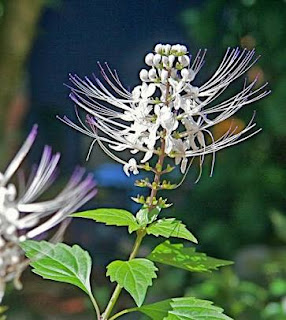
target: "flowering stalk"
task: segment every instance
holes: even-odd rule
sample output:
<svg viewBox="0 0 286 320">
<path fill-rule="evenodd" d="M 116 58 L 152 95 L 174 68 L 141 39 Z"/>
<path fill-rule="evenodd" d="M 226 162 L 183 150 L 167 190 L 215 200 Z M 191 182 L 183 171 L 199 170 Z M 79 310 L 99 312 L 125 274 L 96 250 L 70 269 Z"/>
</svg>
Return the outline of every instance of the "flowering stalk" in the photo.
<svg viewBox="0 0 286 320">
<path fill-rule="evenodd" d="M 153 168 L 155 174 L 154 177 L 153 183 L 151 183 L 151 189 L 149 203 L 147 204 L 148 214 L 156 207 L 157 200 L 156 202 L 156 197 L 158 190 L 159 185 L 160 187 L 160 179 L 163 172 L 163 167 L 165 156 L 165 137 L 166 131 L 164 130 L 161 140 L 160 150 L 157 162 L 155 168 Z M 102 316 L 102 320 L 107 320 L 109 317 L 117 301 L 122 290 L 122 287 L 119 285 L 117 285 L 104 312 Z M 136 257 L 143 239 L 146 235 L 145 227 L 138 230 L 136 240 L 132 251 L 129 257 L 129 261 Z M 168 79 L 167 78 L 166 93 L 165 104 L 168 108 L 169 103 L 168 99 L 169 93 L 169 88 L 170 88 Z"/>
<path fill-rule="evenodd" d="M 253 119 L 239 132 L 236 127 L 230 129 L 216 140 L 211 131 L 214 126 L 231 117 L 243 107 L 266 96 L 270 92 L 264 89 L 266 84 L 256 89 L 257 79 L 247 85 L 247 81 L 240 92 L 225 100 L 216 104 L 216 99 L 221 96 L 231 83 L 248 71 L 257 61 L 254 50 L 228 49 L 218 68 L 210 78 L 201 86 L 194 86 L 196 76 L 203 66 L 206 52 L 200 50 L 193 60 L 189 54 L 186 47 L 181 45 L 168 45 L 157 44 L 154 49 L 154 53 L 148 53 L 144 59 L 149 69 L 142 69 L 139 74 L 141 84 L 137 86 L 130 92 L 121 84 L 116 71 L 112 71 L 106 63 L 106 69 L 99 64 L 100 70 L 106 85 L 98 78 L 94 76 L 94 83 L 87 77 L 82 79 L 76 75 L 69 75 L 72 84 L 70 97 L 80 109 L 87 113 L 86 124 L 82 121 L 76 109 L 79 125 L 64 117 L 60 120 L 93 139 L 92 148 L 94 143 L 98 143 L 104 152 L 118 162 L 124 165 L 124 170 L 128 176 L 130 171 L 137 175 L 151 157 L 159 154 L 158 147 L 158 142 L 164 135 L 164 146 L 163 151 L 167 157 L 175 160 L 175 164 L 180 165 L 181 173 L 185 173 L 195 157 L 199 157 L 201 167 L 207 154 L 213 154 L 212 173 L 215 157 L 215 153 L 223 148 L 231 146 L 256 134 L 259 130 L 251 131 L 255 126 Z M 132 156 L 127 161 L 117 154 L 124 150 L 129 150 L 130 154 L 143 153 L 139 165 Z"/>
<path fill-rule="evenodd" d="M 231 264 L 231 262 L 212 258 L 198 252 L 192 247 L 186 247 L 182 244 L 173 244 L 168 240 L 160 244 L 145 258 L 136 258 L 145 235 L 168 238 L 173 237 L 196 243 L 196 239 L 183 222 L 173 218 L 159 218 L 159 213 L 168 206 L 166 199 L 158 198 L 158 191 L 173 189 L 181 184 L 175 185 L 160 178 L 179 166 L 184 179 L 195 157 L 199 157 L 201 169 L 206 155 L 213 154 L 212 172 L 214 164 L 215 153 L 219 150 L 245 140 L 259 131 L 251 131 L 255 126 L 253 119 L 240 131 L 231 127 L 221 137 L 215 137 L 211 131 L 214 126 L 231 117 L 243 107 L 269 94 L 264 89 L 265 85 L 256 89 L 256 79 L 249 84 L 245 83 L 241 91 L 228 99 L 216 104 L 215 100 L 227 89 L 230 84 L 248 70 L 256 61 L 253 50 L 228 49 L 217 70 L 204 84 L 196 87 L 193 83 L 204 62 L 205 52 L 199 51 L 194 59 L 189 55 L 186 47 L 182 45 L 157 44 L 152 53 L 146 54 L 145 61 L 149 69 L 142 69 L 139 74 L 141 83 L 130 92 L 121 83 L 116 71 L 112 71 L 107 64 L 105 68 L 98 64 L 105 83 L 95 76 L 94 82 L 87 78 L 82 79 L 75 75 L 69 76 L 73 84 L 71 88 L 71 98 L 79 108 L 86 112 L 86 121 L 81 120 L 80 114 L 76 108 L 79 125 L 64 117 L 60 120 L 93 139 L 88 155 L 97 142 L 104 152 L 122 165 L 126 175 L 137 174 L 142 170 L 154 172 L 153 182 L 146 179 L 135 181 L 136 186 L 150 188 L 150 195 L 146 199 L 140 195 L 134 200 L 143 206 L 135 215 L 125 210 L 105 208 L 76 213 L 74 217 L 91 219 L 97 222 L 128 228 L 129 233 L 136 232 L 137 236 L 131 253 L 127 261 L 117 260 L 111 262 L 107 267 L 107 276 L 117 285 L 102 315 L 96 303 L 94 305 L 98 320 L 113 320 L 127 313 L 137 311 L 157 320 L 171 319 L 193 319 L 197 315 L 203 319 L 212 318 L 220 320 L 230 320 L 220 308 L 213 306 L 211 302 L 190 297 L 170 299 L 149 305 L 143 305 L 147 290 L 157 276 L 158 269 L 154 262 L 158 262 L 194 272 L 207 271 Z M 91 259 L 87 252 L 76 245 L 72 247 L 62 244 L 52 246 L 45 242 L 40 244 L 30 241 L 22 245 L 28 257 L 37 259 L 31 264 L 35 272 L 48 279 L 67 282 L 77 286 L 90 296 L 94 304 L 90 283 Z M 123 288 L 133 297 L 137 307 L 120 311 L 116 314 L 110 317 Z M 157 157 L 157 163 L 153 168 L 148 162 L 153 157 Z M 131 155 L 126 159 L 119 153 L 127 149 Z M 174 166 L 165 163 L 168 158 L 174 161 Z M 137 154 L 136 161 L 132 154 Z M 59 258 L 61 265 L 56 265 Z"/>
</svg>

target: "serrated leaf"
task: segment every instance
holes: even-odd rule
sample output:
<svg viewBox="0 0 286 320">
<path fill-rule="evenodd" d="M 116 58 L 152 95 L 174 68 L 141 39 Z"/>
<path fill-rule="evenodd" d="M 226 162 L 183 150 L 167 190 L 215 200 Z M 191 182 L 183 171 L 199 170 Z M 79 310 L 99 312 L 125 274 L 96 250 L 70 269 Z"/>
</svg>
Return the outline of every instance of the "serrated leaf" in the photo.
<svg viewBox="0 0 286 320">
<path fill-rule="evenodd" d="M 162 236 L 166 238 L 172 237 L 181 238 L 191 241 L 195 243 L 198 243 L 197 239 L 192 234 L 181 221 L 179 221 L 174 218 L 164 218 L 166 219 L 161 219 L 156 221 L 152 224 L 147 227 L 146 230 L 148 234 L 151 234 L 157 237 Z"/>
<path fill-rule="evenodd" d="M 91 292 L 90 281 L 90 277 L 92 262 L 88 252 L 84 250 L 77 245 L 71 247 L 62 243 L 54 244 L 44 241 L 38 241 L 28 240 L 20 244 L 22 248 L 25 252 L 27 257 L 31 260 L 30 265 L 34 268 L 32 271 L 46 279 L 72 284 L 78 287 L 88 294 Z"/>
<path fill-rule="evenodd" d="M 121 261 L 119 260 L 111 262 L 107 267 L 107 276 L 109 276 L 112 282 L 116 282 L 128 292 L 136 302 L 137 306 L 141 306 L 145 298 L 148 286 L 152 286 L 152 279 L 157 277 L 155 271 L 158 270 L 152 261 L 145 259 L 141 258 L 137 258 L 129 261 Z"/>
<path fill-rule="evenodd" d="M 140 227 L 132 213 L 128 211 L 121 209 L 105 208 L 101 208 L 99 209 L 91 210 L 77 213 L 70 215 L 73 217 L 77 217 L 91 219 L 97 221 L 95 222 L 105 223 L 106 225 L 127 226 L 128 228 L 129 233 L 133 233 L 131 232 L 138 230 Z"/>
<path fill-rule="evenodd" d="M 224 314 L 222 309 L 213 305 L 214 304 L 210 301 L 198 299 L 191 297 L 186 297 L 184 298 L 177 298 L 166 300 L 156 303 L 148 305 L 143 306 L 135 309 L 138 311 L 145 314 L 153 320 L 232 320 L 231 318 Z"/>
<path fill-rule="evenodd" d="M 169 265 L 187 270 L 193 272 L 211 272 L 211 270 L 217 270 L 218 267 L 225 266 L 233 264 L 232 261 L 218 259 L 209 257 L 204 253 L 195 252 L 195 248 L 189 247 L 184 247 L 183 244 L 171 244 L 168 240 L 155 248 L 147 258 L 153 261 Z"/>
</svg>

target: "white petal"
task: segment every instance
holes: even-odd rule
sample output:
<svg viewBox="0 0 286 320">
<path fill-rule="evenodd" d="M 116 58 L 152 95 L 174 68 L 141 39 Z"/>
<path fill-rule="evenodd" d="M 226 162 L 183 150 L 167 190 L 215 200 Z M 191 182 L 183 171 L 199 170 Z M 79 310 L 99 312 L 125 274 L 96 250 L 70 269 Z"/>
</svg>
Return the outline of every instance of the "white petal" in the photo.
<svg viewBox="0 0 286 320">
<path fill-rule="evenodd" d="M 164 69 L 163 69 L 161 73 L 161 80 L 164 84 L 167 80 L 168 78 L 168 71 Z"/>
<path fill-rule="evenodd" d="M 153 65 L 155 65 L 155 66 L 159 64 L 161 61 L 162 56 L 161 55 L 157 53 L 157 55 L 156 53 L 153 59 Z"/>
<path fill-rule="evenodd" d="M 147 151 L 145 154 L 144 158 L 141 160 L 141 163 L 144 163 L 149 160 L 152 156 L 153 155 L 153 151 Z"/>
<path fill-rule="evenodd" d="M 171 45 L 169 44 L 167 44 L 164 46 L 164 50 L 166 54 L 170 54 L 169 53 L 171 49 Z"/>
<path fill-rule="evenodd" d="M 127 163 L 123 166 L 123 170 L 128 177 L 130 176 L 129 170 L 129 166 L 130 167 L 128 163 Z"/>
<path fill-rule="evenodd" d="M 142 90 L 141 94 L 142 98 L 147 98 L 153 95 L 156 89 L 156 88 L 155 84 L 152 83 L 146 87 L 145 86 L 144 90 L 142 86 Z"/>
<path fill-rule="evenodd" d="M 157 77 L 157 73 L 155 68 L 151 68 L 153 69 L 150 69 L 148 73 L 150 80 L 155 80 Z"/>
<path fill-rule="evenodd" d="M 188 67 L 190 63 L 190 58 L 186 55 L 182 56 L 180 56 L 179 55 L 178 60 L 182 65 L 184 67 Z"/>
<path fill-rule="evenodd" d="M 201 146 L 204 147 L 206 146 L 205 142 L 204 135 L 200 130 L 197 135 L 198 140 Z"/>
<path fill-rule="evenodd" d="M 168 57 L 169 67 L 172 67 L 175 60 L 175 56 L 173 55 L 171 55 Z"/>
<path fill-rule="evenodd" d="M 183 158 L 183 160 L 182 160 L 180 169 L 183 174 L 185 173 L 188 162 L 187 158 Z"/>
<path fill-rule="evenodd" d="M 148 66 L 152 66 L 153 65 L 153 61 L 154 55 L 153 53 L 148 53 L 145 57 L 145 62 Z"/>
<path fill-rule="evenodd" d="M 162 44 L 157 44 L 154 49 L 155 52 L 158 53 L 162 50 L 163 46 Z"/>
<path fill-rule="evenodd" d="M 140 80 L 144 82 L 149 81 L 148 72 L 146 69 L 142 69 L 139 74 L 139 78 L 142 79 Z"/>
<path fill-rule="evenodd" d="M 126 150 L 127 146 L 125 145 L 109 145 L 110 148 L 116 151 L 121 151 Z"/>
</svg>

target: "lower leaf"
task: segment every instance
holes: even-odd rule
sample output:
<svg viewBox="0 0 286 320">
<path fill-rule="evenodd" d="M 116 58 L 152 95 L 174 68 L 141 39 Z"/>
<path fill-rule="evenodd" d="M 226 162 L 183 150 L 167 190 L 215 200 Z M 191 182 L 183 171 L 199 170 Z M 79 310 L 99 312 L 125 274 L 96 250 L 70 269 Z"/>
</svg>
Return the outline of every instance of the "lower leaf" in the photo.
<svg viewBox="0 0 286 320">
<path fill-rule="evenodd" d="M 186 297 L 184 298 L 175 298 L 166 300 L 152 304 L 143 306 L 135 309 L 138 311 L 145 314 L 153 320 L 233 320 L 223 313 L 223 309 L 218 307 L 214 306 L 212 302 L 210 301 L 198 299 L 191 297 Z"/>
<path fill-rule="evenodd" d="M 183 244 L 173 244 L 168 241 L 166 241 L 158 245 L 151 253 L 147 258 L 153 261 L 183 269 L 193 272 L 211 272 L 212 270 L 216 270 L 220 267 L 230 265 L 234 263 L 231 261 L 218 259 L 209 257 L 204 253 L 196 252 L 194 247 L 184 247 Z"/>
<path fill-rule="evenodd" d="M 137 306 L 141 306 L 145 298 L 148 286 L 152 286 L 152 279 L 157 277 L 155 272 L 157 269 L 152 261 L 145 259 L 141 258 L 137 258 L 129 261 L 121 261 L 117 260 L 110 263 L 107 268 L 107 276 L 110 276 L 111 280 L 116 282 L 123 288 L 128 291 L 135 301 Z"/>
</svg>

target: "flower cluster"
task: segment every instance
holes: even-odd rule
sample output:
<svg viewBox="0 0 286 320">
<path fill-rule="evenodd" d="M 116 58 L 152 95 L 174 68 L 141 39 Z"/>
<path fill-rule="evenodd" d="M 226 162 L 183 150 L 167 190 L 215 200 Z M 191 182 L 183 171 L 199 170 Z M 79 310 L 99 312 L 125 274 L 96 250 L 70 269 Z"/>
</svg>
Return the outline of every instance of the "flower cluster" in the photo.
<svg viewBox="0 0 286 320">
<path fill-rule="evenodd" d="M 25 267 L 24 255 L 18 244 L 22 241 L 40 236 L 47 237 L 46 232 L 62 222 L 62 225 L 54 235 L 53 240 L 59 239 L 65 228 L 69 220 L 64 220 L 68 215 L 76 210 L 93 197 L 96 194 L 95 183 L 91 174 L 84 177 L 85 170 L 81 168 L 76 169 L 65 187 L 54 199 L 38 202 L 36 199 L 43 194 L 54 181 L 58 162 L 60 158 L 59 152 L 53 155 L 50 147 L 46 146 L 43 151 L 41 159 L 37 167 L 35 167 L 26 183 L 23 177 L 19 175 L 19 186 L 18 188 L 10 181 L 32 146 L 37 133 L 37 126 L 35 125 L 24 143 L 3 174 L 0 172 L 0 301 L 4 293 L 5 283 L 17 277 Z"/>
<path fill-rule="evenodd" d="M 185 45 L 156 44 L 153 53 L 148 53 L 145 57 L 145 62 L 148 68 L 141 70 L 139 74 L 141 83 L 130 92 L 121 83 L 116 71 L 112 71 L 106 63 L 105 69 L 99 64 L 104 83 L 98 78 L 94 76 L 94 82 L 86 77 L 82 79 L 76 75 L 70 75 L 70 79 L 73 84 L 70 96 L 75 103 L 88 114 L 84 123 L 76 110 L 80 125 L 76 124 L 65 116 L 62 120 L 67 124 L 94 139 L 92 146 L 96 141 L 108 155 L 124 165 L 124 170 L 128 175 L 130 171 L 136 174 L 142 165 L 138 165 L 132 155 L 138 152 L 142 152 L 141 163 L 145 163 L 155 154 L 159 155 L 163 152 L 167 156 L 175 159 L 176 165 L 180 165 L 181 172 L 185 173 L 186 169 L 195 157 L 199 157 L 201 165 L 206 154 L 213 154 L 213 159 L 217 151 L 242 141 L 256 133 L 258 131 L 250 131 L 256 126 L 252 119 L 241 132 L 231 127 L 227 132 L 215 140 L 211 130 L 213 126 L 231 117 L 244 106 L 262 98 L 267 95 L 269 91 L 264 90 L 266 84 L 256 89 L 257 78 L 250 83 L 245 82 L 241 91 L 226 100 L 216 103 L 214 102 L 227 88 L 231 83 L 249 70 L 257 60 L 253 51 L 228 48 L 218 68 L 206 82 L 199 86 L 194 86 L 195 78 L 203 65 L 206 52 L 200 50 L 193 59 L 189 54 Z M 131 157 L 125 161 L 116 153 L 127 149 L 131 152 Z"/>
</svg>

